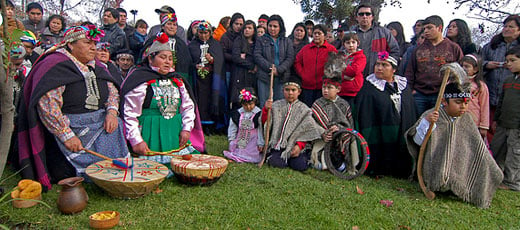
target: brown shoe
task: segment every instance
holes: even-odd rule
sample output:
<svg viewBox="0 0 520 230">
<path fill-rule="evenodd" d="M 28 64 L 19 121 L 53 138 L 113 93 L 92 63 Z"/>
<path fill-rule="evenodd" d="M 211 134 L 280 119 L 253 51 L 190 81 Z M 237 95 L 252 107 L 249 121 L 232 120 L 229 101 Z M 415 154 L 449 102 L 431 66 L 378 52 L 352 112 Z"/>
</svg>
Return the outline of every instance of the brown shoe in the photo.
<svg viewBox="0 0 520 230">
<path fill-rule="evenodd" d="M 499 189 L 506 190 L 510 190 L 510 188 L 502 183 L 498 186 Z"/>
</svg>

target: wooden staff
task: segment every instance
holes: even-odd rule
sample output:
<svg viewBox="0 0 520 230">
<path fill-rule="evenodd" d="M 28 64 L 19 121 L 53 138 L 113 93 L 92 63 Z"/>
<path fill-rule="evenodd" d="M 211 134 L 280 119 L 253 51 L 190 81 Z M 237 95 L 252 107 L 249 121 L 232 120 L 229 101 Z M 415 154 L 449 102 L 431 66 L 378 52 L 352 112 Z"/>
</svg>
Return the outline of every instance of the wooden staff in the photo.
<svg viewBox="0 0 520 230">
<path fill-rule="evenodd" d="M 263 165 L 265 161 L 269 144 L 269 137 L 270 133 L 271 119 L 272 115 L 271 108 L 267 108 L 267 113 L 266 128 L 264 134 L 265 139 L 264 137 L 265 142 L 264 143 L 264 147 L 262 153 L 263 153 L 262 160 L 257 164 L 260 169 Z M 269 99 L 267 99 L 273 101 L 273 94 L 274 74 L 274 69 L 275 65 L 274 64 L 271 66 L 270 81 L 270 86 Z"/>
<path fill-rule="evenodd" d="M 426 186 L 424 182 L 423 175 L 422 170 L 423 172 L 424 154 L 425 148 L 433 130 L 434 122 L 431 122 L 429 126 L 428 130 L 421 145 L 418 158 L 417 169 L 417 175 L 420 186 L 423 192 L 428 199 L 433 200 L 435 197 L 435 193 L 429 190 Z M 450 69 L 448 67 L 445 72 L 441 86 L 438 95 L 435 106 L 434 111 L 438 112 L 445 89 L 447 83 L 449 78 L 450 73 Z"/>
</svg>

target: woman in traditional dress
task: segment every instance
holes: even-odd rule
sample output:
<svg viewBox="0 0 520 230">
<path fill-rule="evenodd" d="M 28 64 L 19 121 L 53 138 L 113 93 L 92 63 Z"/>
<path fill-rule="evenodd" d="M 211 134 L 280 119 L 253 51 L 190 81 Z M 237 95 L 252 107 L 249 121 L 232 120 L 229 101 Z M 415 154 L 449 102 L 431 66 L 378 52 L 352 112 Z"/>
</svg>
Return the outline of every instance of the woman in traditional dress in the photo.
<svg viewBox="0 0 520 230">
<path fill-rule="evenodd" d="M 197 26 L 197 36 L 189 45 L 189 50 L 196 69 L 194 75 L 195 92 L 200 112 L 201 122 L 205 127 L 206 135 L 215 130 L 214 129 L 223 124 L 224 120 L 223 114 L 227 109 L 225 99 L 228 93 L 225 86 L 225 79 L 223 75 L 224 54 L 221 44 L 212 38 L 212 27 L 207 21 L 201 20 Z"/>
<path fill-rule="evenodd" d="M 189 69 L 192 63 L 190 57 L 188 48 L 185 42 L 177 35 L 178 25 L 176 16 L 174 13 L 164 15 L 161 20 L 161 31 L 168 36 L 168 44 L 170 45 L 170 49 L 174 52 L 173 61 L 173 67 L 177 73 L 182 75 L 189 82 L 191 82 L 191 76 L 189 76 Z M 146 48 L 150 47 L 154 39 L 149 39 L 144 45 L 143 53 L 146 53 Z M 145 61 L 146 57 L 141 60 Z"/>
<path fill-rule="evenodd" d="M 204 151 L 203 145 L 204 140 L 199 128 L 196 112 L 196 107 L 189 93 L 189 88 L 181 76 L 173 71 L 173 57 L 168 36 L 163 33 L 156 38 L 148 49 L 142 65 L 129 75 L 123 83 L 121 94 L 123 98 L 122 109 L 126 132 L 126 137 L 132 147 L 133 152 L 139 154 L 143 158 L 155 161 L 169 166 L 172 155 L 183 155 L 199 152 L 193 147 L 192 142 L 197 146 L 199 151 Z"/>
<path fill-rule="evenodd" d="M 92 25 L 87 27 L 81 26 L 72 27 L 66 31 L 63 42 L 49 50 L 36 62 L 25 83 L 19 111 L 18 129 L 19 149 L 19 159 L 23 177 L 37 179 L 47 188 L 51 189 L 51 184 L 68 177 L 80 175 L 84 175 L 84 171 L 87 166 L 100 160 L 98 157 L 82 152 L 83 148 L 95 151 L 112 158 L 130 157 L 123 134 L 122 123 L 118 118 L 119 102 L 119 95 L 113 79 L 104 66 L 94 60 L 96 53 L 96 43 L 105 34 Z"/>
<path fill-rule="evenodd" d="M 411 175 L 413 162 L 407 151 L 403 133 L 414 124 L 417 118 L 415 104 L 409 87 L 406 78 L 395 74 L 399 62 L 385 51 L 378 54 L 378 59 L 374 67 L 375 72 L 367 77 L 365 82 L 355 98 L 356 109 L 354 115 L 354 120 L 358 122 L 358 129 L 368 142 L 370 153 L 370 163 L 366 172 L 371 175 L 390 175 L 401 178 L 405 178 Z"/>
</svg>

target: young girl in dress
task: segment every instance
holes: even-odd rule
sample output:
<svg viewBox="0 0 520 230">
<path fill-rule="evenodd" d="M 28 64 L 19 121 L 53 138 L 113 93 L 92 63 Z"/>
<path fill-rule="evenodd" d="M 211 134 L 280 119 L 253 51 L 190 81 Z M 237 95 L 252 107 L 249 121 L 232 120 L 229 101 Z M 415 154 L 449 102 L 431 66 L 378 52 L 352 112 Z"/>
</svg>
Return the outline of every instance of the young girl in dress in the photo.
<svg viewBox="0 0 520 230">
<path fill-rule="evenodd" d="M 471 99 L 469 105 L 469 111 L 478 128 L 481 135 L 485 140 L 489 127 L 489 94 L 487 86 L 483 80 L 481 62 L 478 57 L 472 54 L 468 54 L 463 57 L 460 62 L 463 68 L 471 80 Z"/>
<path fill-rule="evenodd" d="M 229 124 L 228 133 L 229 151 L 224 151 L 224 156 L 237 162 L 244 162 L 257 163 L 261 161 L 261 152 L 264 145 L 264 142 L 262 130 L 259 120 L 261 113 L 261 109 L 256 106 L 257 98 L 252 88 L 247 87 L 241 90 L 239 94 L 239 100 L 242 106 L 241 108 L 232 112 Z"/>
</svg>

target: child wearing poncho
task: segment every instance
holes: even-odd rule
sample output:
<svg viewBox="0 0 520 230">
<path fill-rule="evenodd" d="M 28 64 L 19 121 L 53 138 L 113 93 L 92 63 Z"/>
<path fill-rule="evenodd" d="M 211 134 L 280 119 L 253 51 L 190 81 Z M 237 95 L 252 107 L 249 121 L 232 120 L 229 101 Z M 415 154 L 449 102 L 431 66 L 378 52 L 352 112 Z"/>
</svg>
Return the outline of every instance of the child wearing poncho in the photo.
<svg viewBox="0 0 520 230">
<path fill-rule="evenodd" d="M 257 98 L 252 88 L 245 88 L 240 91 L 239 96 L 239 100 L 242 106 L 241 108 L 232 112 L 230 116 L 231 116 L 229 123 L 228 131 L 229 151 L 224 151 L 224 156 L 237 162 L 244 162 L 257 163 L 261 161 L 262 156 L 260 154 L 264 145 L 263 135 L 261 126 L 259 122 L 259 118 L 261 114 L 261 109 L 256 106 Z"/>
<path fill-rule="evenodd" d="M 408 148 L 413 157 L 417 159 L 420 147 L 427 132 L 430 122 L 435 123 L 431 136 L 426 146 L 422 174 L 426 185 L 430 191 L 446 191 L 450 190 L 457 196 L 470 203 L 482 208 L 489 208 L 494 194 L 503 177 L 502 173 L 490 154 L 479 132 L 467 110 L 470 96 L 469 87 L 464 89 L 457 83 L 450 83 L 446 87 L 441 109 L 437 112 L 432 109 L 426 111 L 416 123 L 405 134 Z M 459 65 L 460 71 L 464 72 Z"/>
<path fill-rule="evenodd" d="M 301 88 L 299 84 L 293 81 L 284 83 L 283 90 L 285 99 L 278 100 L 274 102 L 271 100 L 267 100 L 262 112 L 262 123 L 266 124 L 267 118 L 267 111 L 272 108 L 271 125 L 271 129 L 269 143 L 267 143 L 268 153 L 267 163 L 271 166 L 282 168 L 289 167 L 298 171 L 305 171 L 308 167 L 309 154 L 305 149 L 307 142 L 319 139 L 324 131 L 313 119 L 309 107 L 297 99 L 301 92 Z"/>
</svg>

